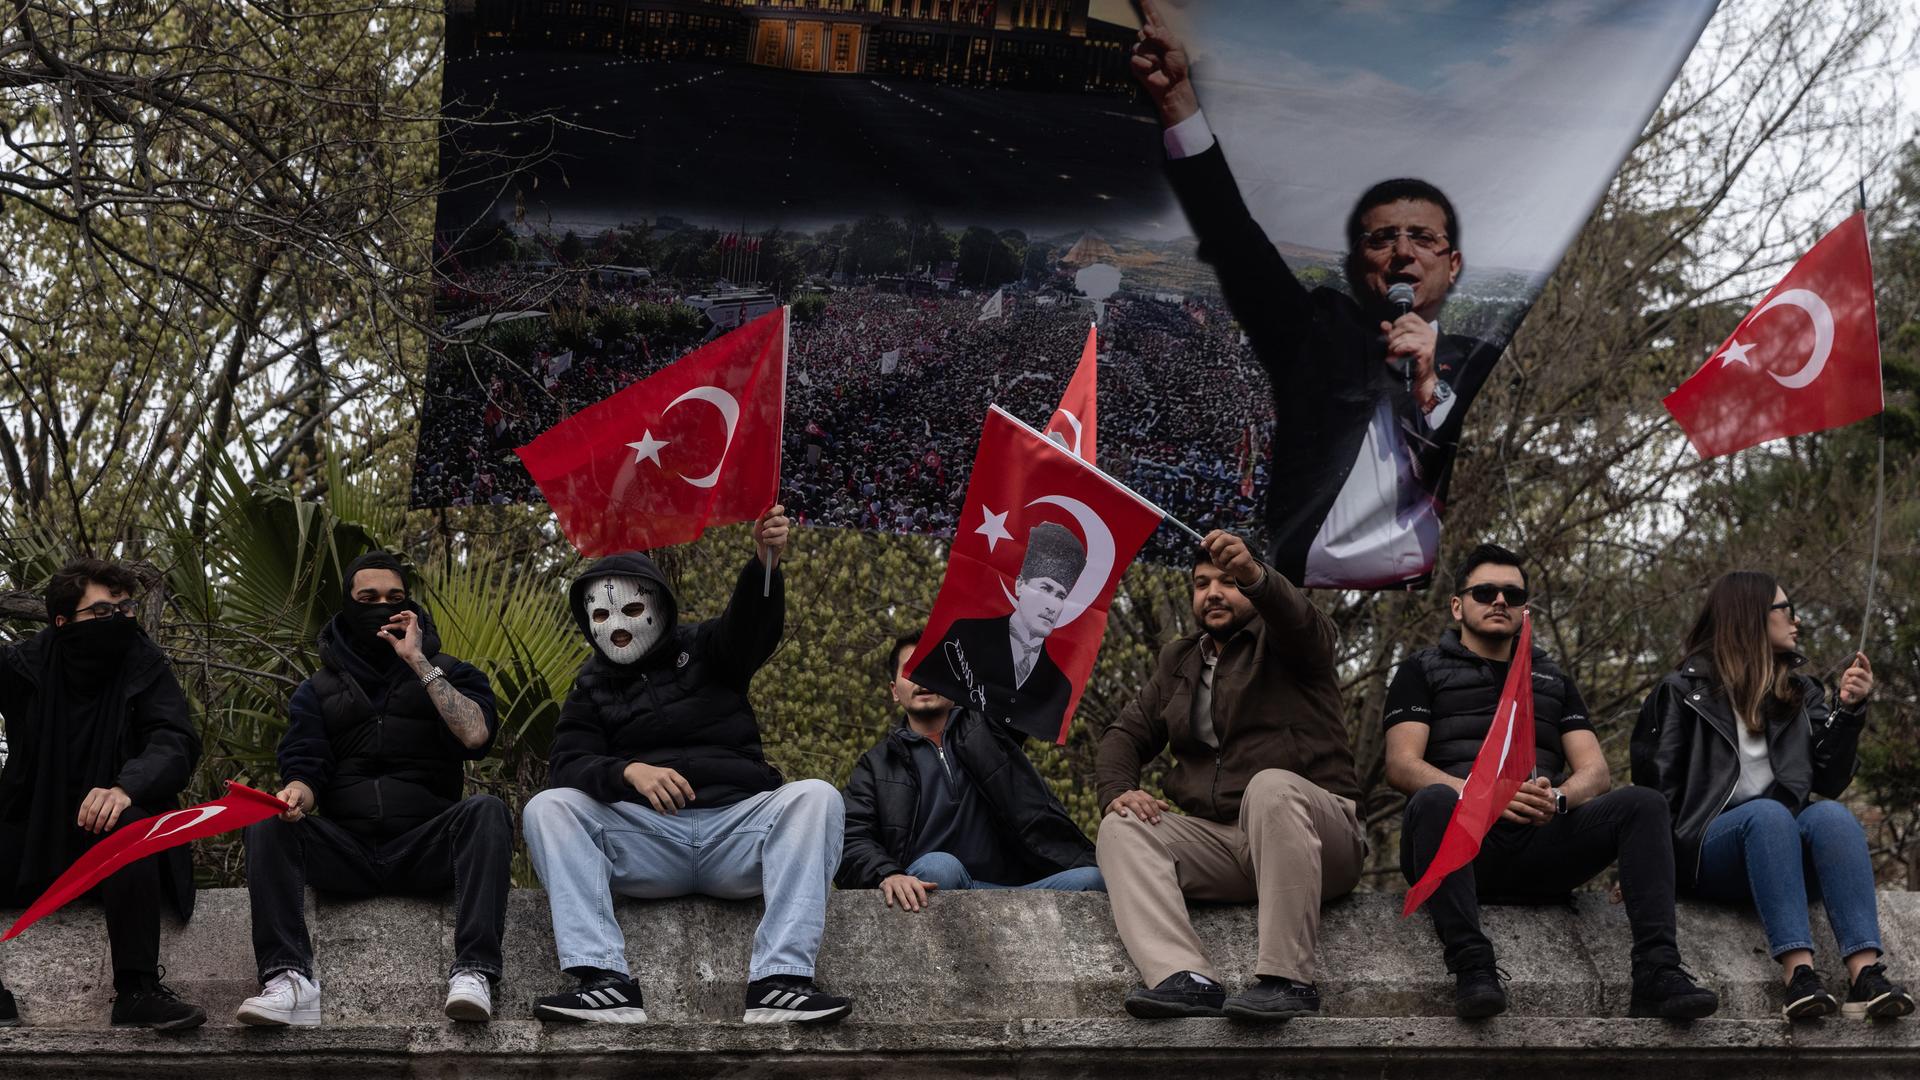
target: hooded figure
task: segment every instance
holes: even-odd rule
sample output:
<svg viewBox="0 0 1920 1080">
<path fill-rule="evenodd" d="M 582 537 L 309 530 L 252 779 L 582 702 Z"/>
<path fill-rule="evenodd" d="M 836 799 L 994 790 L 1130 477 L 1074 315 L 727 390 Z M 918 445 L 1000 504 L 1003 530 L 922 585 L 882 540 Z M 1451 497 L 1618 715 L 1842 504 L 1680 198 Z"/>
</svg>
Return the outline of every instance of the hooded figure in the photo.
<svg viewBox="0 0 1920 1080">
<path fill-rule="evenodd" d="M 743 1019 L 748 1023 L 825 1022 L 846 1016 L 852 1004 L 813 985 L 812 976 L 824 929 L 827 895 L 841 852 L 844 810 L 836 788 L 818 779 L 787 783 L 766 759 L 748 690 L 755 672 L 773 655 L 784 629 L 784 574 L 764 569 L 763 558 L 776 560 L 787 544 L 788 520 L 776 505 L 754 527 L 757 555 L 741 568 L 725 611 L 706 622 L 682 623 L 673 591 L 653 560 L 637 551 L 602 558 L 588 566 L 570 586 L 570 609 L 593 650 L 581 667 L 557 723 L 550 753 L 550 787 L 528 801 L 521 815 L 530 859 L 547 890 L 560 965 L 579 985 L 536 1000 L 535 1017 L 552 1022 L 640 1023 L 646 1020 L 641 988 L 630 973 L 613 899 L 619 895 L 662 898 L 700 893 L 732 899 L 763 896 L 766 909 L 754 936 Z"/>
</svg>

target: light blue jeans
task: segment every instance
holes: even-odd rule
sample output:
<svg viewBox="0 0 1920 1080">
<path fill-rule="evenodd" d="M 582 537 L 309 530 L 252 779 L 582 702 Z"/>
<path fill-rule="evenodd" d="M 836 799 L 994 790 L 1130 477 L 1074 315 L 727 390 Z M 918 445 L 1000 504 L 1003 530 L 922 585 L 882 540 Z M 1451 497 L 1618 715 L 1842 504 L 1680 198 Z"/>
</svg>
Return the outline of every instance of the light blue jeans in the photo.
<svg viewBox="0 0 1920 1080">
<path fill-rule="evenodd" d="M 522 809 L 523 828 L 531 861 L 548 893 L 560 967 L 592 967 L 628 974 L 624 940 L 614 913 L 614 895 L 660 900 L 697 893 L 731 900 L 765 896 L 765 911 L 755 934 L 749 980 L 776 975 L 811 977 L 824 928 L 827 893 L 841 856 L 845 806 L 837 789 L 822 780 L 797 781 L 726 807 L 684 809 L 670 816 L 638 802 L 604 803 L 574 788 L 552 788 L 536 794 Z"/>
<path fill-rule="evenodd" d="M 1072 891 L 1106 891 L 1104 880 L 1097 866 L 1069 869 L 1023 885 L 1006 885 L 974 880 L 959 859 L 944 852 L 935 851 L 919 857 L 907 869 L 906 873 L 919 879 L 937 884 L 941 890 L 979 890 L 1012 889 Z"/>
<path fill-rule="evenodd" d="M 1756 798 L 1721 814 L 1711 822 L 1703 838 L 1696 892 L 1704 898 L 1733 902 L 1752 901 L 1761 919 L 1773 959 L 1796 949 L 1813 949 L 1808 907 L 1810 897 L 1822 898 L 1843 959 L 1865 949 L 1881 951 L 1875 878 L 1865 832 L 1846 805 L 1835 801 L 1814 802 L 1796 814 L 1785 805 L 1769 798 Z"/>
</svg>

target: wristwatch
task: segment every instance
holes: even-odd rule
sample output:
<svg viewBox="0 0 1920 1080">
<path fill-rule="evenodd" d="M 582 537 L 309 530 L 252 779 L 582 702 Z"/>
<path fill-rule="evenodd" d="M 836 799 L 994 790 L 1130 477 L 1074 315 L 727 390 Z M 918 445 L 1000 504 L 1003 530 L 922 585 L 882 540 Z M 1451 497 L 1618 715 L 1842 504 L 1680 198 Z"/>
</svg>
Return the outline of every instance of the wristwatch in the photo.
<svg viewBox="0 0 1920 1080">
<path fill-rule="evenodd" d="M 1556 787 L 1549 790 L 1554 802 L 1556 815 L 1566 815 L 1569 811 L 1567 797 L 1561 789 Z"/>
</svg>

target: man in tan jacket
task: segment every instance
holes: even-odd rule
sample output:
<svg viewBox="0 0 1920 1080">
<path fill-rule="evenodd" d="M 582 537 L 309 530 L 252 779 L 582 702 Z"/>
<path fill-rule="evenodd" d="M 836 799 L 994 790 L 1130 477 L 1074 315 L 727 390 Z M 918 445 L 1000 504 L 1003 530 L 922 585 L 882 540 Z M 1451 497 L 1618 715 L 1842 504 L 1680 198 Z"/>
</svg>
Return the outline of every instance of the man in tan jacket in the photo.
<svg viewBox="0 0 1920 1080">
<path fill-rule="evenodd" d="M 1200 630 L 1165 646 L 1153 676 L 1100 739 L 1097 761 L 1099 797 L 1106 811 L 1097 840 L 1097 860 L 1108 886 L 1119 933 L 1145 983 L 1124 999 L 1128 1013 L 1141 1018 L 1223 1016 L 1272 1022 L 1319 1011 L 1313 955 L 1322 899 L 1344 895 L 1355 886 L 1368 846 L 1355 809 L 1360 794 L 1334 666 L 1335 628 L 1299 589 L 1253 557 L 1242 538 L 1217 530 L 1208 536 L 1193 568 L 1193 613 Z M 1187 898 L 1259 904 L 1256 984 L 1229 998 L 1190 924 Z M 1169 747 L 1175 760 L 1163 787 L 1182 814 L 1140 789 L 1141 767 Z"/>
</svg>

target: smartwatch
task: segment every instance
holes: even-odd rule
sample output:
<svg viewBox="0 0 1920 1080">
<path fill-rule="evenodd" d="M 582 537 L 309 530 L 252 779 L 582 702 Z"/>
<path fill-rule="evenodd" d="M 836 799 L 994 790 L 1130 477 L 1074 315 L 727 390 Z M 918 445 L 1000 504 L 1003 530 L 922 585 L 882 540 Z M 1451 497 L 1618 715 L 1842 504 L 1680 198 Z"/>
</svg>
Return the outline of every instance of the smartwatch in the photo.
<svg viewBox="0 0 1920 1080">
<path fill-rule="evenodd" d="M 1561 789 L 1556 787 L 1549 790 L 1554 802 L 1556 815 L 1566 815 L 1569 811 L 1567 797 Z"/>
</svg>

